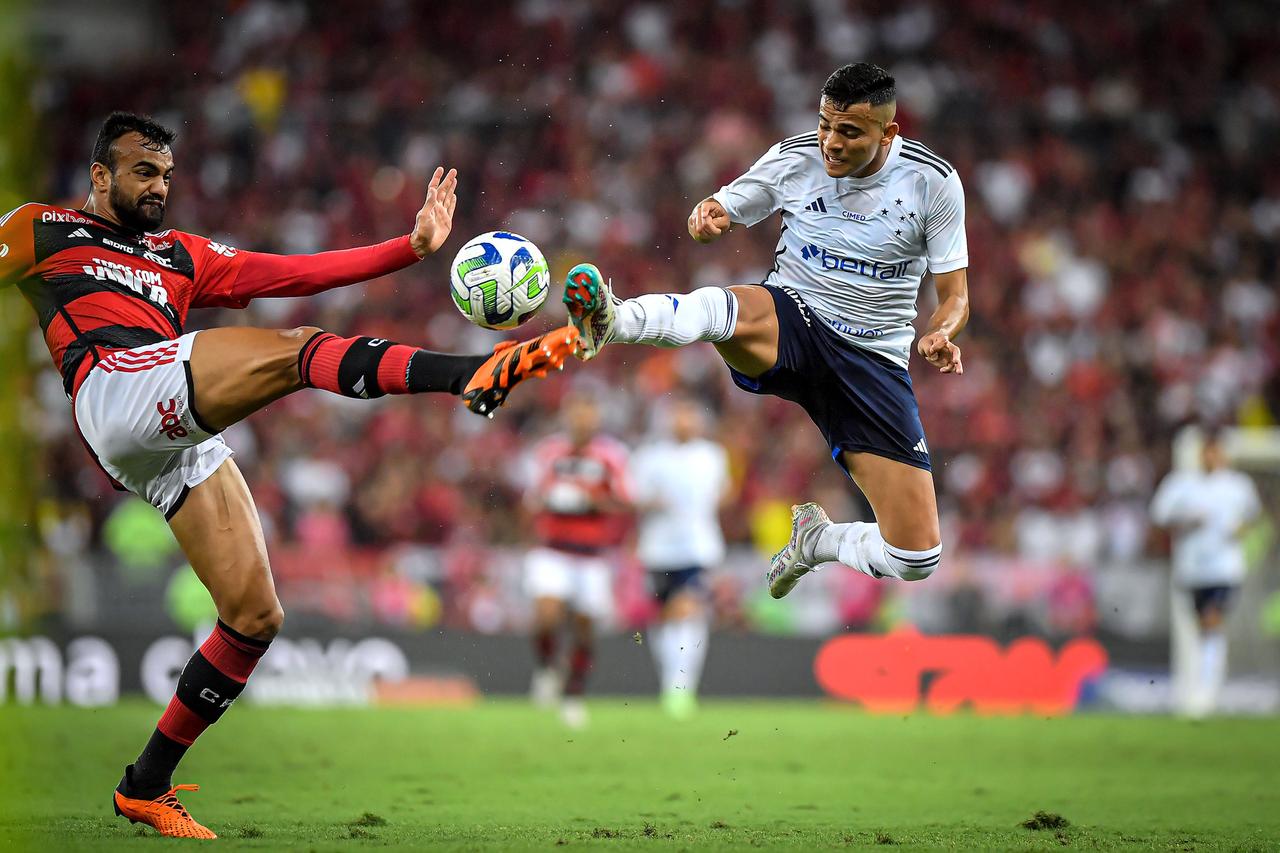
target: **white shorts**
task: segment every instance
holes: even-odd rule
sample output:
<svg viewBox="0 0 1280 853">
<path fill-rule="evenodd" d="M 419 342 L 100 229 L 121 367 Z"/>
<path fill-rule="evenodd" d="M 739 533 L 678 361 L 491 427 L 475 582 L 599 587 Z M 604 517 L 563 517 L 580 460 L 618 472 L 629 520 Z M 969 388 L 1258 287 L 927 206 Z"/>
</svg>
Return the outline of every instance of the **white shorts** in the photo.
<svg viewBox="0 0 1280 853">
<path fill-rule="evenodd" d="M 525 564 L 525 591 L 531 598 L 548 597 L 564 601 L 573 611 L 597 620 L 604 620 L 610 617 L 613 611 L 612 567 L 607 560 L 597 557 L 578 555 L 548 548 L 537 548 L 528 553 Z"/>
<path fill-rule="evenodd" d="M 75 399 L 74 414 L 79 431 L 105 471 L 121 485 L 156 507 L 168 518 L 172 518 L 192 488 L 208 479 L 233 452 L 219 436 L 204 426 L 191 406 L 191 380 L 188 362 L 196 332 L 177 339 L 113 353 L 94 367 L 81 385 Z"/>
</svg>

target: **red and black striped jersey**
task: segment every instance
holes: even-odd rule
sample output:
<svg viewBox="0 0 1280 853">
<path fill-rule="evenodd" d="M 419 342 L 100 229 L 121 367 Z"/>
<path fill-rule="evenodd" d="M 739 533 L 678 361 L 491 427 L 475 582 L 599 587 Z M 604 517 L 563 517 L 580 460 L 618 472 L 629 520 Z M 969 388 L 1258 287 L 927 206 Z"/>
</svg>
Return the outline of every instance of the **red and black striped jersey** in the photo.
<svg viewBox="0 0 1280 853">
<path fill-rule="evenodd" d="M 0 218 L 0 285 L 15 283 L 36 312 L 51 356 L 63 376 L 66 393 L 72 397 L 89 370 L 111 352 L 181 337 L 189 309 L 201 307 L 243 307 L 255 297 L 309 295 L 332 287 L 373 278 L 405 267 L 419 260 L 405 236 L 369 247 L 304 256 L 280 256 L 239 250 L 198 235 L 172 230 L 150 234 L 131 231 L 86 211 L 29 202 Z"/>
<path fill-rule="evenodd" d="M 533 476 L 527 502 L 534 512 L 533 519 L 535 535 L 541 544 L 569 552 L 586 554 L 597 553 L 619 544 L 626 530 L 626 519 L 618 511 L 620 507 L 630 504 L 632 491 L 628 470 L 628 451 L 620 442 L 600 434 L 582 446 L 575 446 L 566 435 L 553 435 L 543 440 L 532 450 Z"/>
</svg>

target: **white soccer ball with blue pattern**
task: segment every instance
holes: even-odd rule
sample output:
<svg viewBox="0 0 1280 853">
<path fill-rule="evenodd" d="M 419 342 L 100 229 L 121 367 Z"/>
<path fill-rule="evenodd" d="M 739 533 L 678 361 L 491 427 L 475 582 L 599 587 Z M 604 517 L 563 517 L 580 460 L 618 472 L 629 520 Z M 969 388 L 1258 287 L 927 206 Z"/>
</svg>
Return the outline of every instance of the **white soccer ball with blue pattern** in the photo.
<svg viewBox="0 0 1280 853">
<path fill-rule="evenodd" d="M 454 258 L 450 274 L 452 300 L 465 317 L 477 325 L 489 329 L 510 329 L 520 325 L 530 318 L 546 300 L 550 285 L 549 269 L 541 252 L 531 241 L 519 235 L 504 231 L 495 231 L 479 235 L 466 243 Z"/>
</svg>

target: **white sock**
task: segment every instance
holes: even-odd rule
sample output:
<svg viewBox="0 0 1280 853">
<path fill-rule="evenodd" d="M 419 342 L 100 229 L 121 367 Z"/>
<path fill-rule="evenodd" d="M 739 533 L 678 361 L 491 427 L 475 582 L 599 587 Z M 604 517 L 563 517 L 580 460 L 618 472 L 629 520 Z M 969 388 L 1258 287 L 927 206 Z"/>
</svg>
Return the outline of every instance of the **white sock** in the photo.
<svg viewBox="0 0 1280 853">
<path fill-rule="evenodd" d="M 614 342 L 650 344 L 661 347 L 679 347 L 698 341 L 725 341 L 735 332 L 738 309 L 737 298 L 729 289 L 718 287 L 703 287 L 686 294 L 648 294 L 623 301 L 617 308 Z"/>
<path fill-rule="evenodd" d="M 665 692 L 675 689 L 679 682 L 680 648 L 681 637 L 675 627 L 675 623 L 668 622 L 661 625 L 658 638 L 658 653 L 660 660 L 659 672 L 661 690 Z"/>
<path fill-rule="evenodd" d="M 669 682 L 664 682 L 664 690 L 672 689 L 683 690 L 696 693 L 705 659 L 709 636 L 708 624 L 704 619 L 697 617 L 668 623 L 667 628 L 668 634 L 674 638 L 672 644 L 672 675 Z"/>
<path fill-rule="evenodd" d="M 922 580 L 931 575 L 940 563 L 942 545 L 923 551 L 901 549 L 884 542 L 877 524 L 860 522 L 838 524 L 832 523 L 817 536 L 813 547 L 812 564 L 817 565 L 826 562 L 838 562 L 874 577 L 887 576 L 909 581 Z"/>
<path fill-rule="evenodd" d="M 667 644 L 670 633 L 668 623 L 660 622 L 650 627 L 648 633 L 648 641 L 657 671 L 661 688 L 665 689 L 667 683 L 668 659 Z"/>
<path fill-rule="evenodd" d="M 1227 651 L 1226 634 L 1222 631 L 1203 632 L 1200 641 L 1200 668 L 1199 677 L 1202 708 L 1206 714 L 1215 708 L 1220 690 L 1225 679 Z"/>
</svg>

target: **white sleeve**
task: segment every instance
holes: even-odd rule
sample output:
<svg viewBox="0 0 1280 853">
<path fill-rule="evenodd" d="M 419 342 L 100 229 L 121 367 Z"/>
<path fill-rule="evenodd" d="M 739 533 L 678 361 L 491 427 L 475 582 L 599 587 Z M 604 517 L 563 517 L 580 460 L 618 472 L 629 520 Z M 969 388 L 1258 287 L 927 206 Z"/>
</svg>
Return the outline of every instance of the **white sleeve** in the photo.
<svg viewBox="0 0 1280 853">
<path fill-rule="evenodd" d="M 1244 502 L 1242 523 L 1249 523 L 1260 517 L 1262 510 L 1262 504 L 1253 479 L 1247 475 L 1241 473 L 1242 489 L 1245 498 Z"/>
<path fill-rule="evenodd" d="M 795 152 L 780 153 L 779 144 L 770 148 L 748 171 L 711 196 L 722 205 L 728 213 L 732 222 L 752 226 L 765 219 L 782 207 L 781 185 L 786 173 L 799 157 Z"/>
<path fill-rule="evenodd" d="M 715 444 L 716 455 L 715 457 L 719 483 L 718 496 L 721 497 L 728 492 L 732 484 L 730 473 L 728 453 L 722 445 Z"/>
<path fill-rule="evenodd" d="M 652 447 L 643 447 L 632 456 L 631 463 L 631 474 L 634 499 L 639 502 L 646 502 L 652 500 L 655 496 L 651 462 L 653 455 Z"/>
<path fill-rule="evenodd" d="M 950 272 L 968 267 L 969 263 L 965 225 L 965 204 L 964 191 L 958 173 L 953 169 L 943 180 L 934 195 L 924 224 L 926 249 L 929 271 L 936 274 Z"/>
<path fill-rule="evenodd" d="M 1184 478 L 1180 472 L 1171 472 L 1160 483 L 1152 500 L 1150 511 L 1151 518 L 1158 526 L 1167 527 L 1179 520 L 1180 506 L 1184 490 L 1181 486 Z"/>
</svg>

